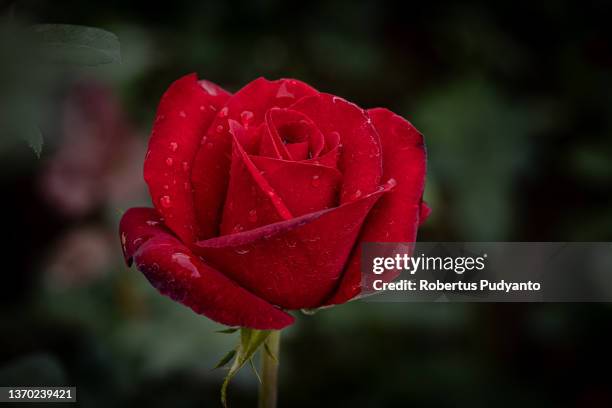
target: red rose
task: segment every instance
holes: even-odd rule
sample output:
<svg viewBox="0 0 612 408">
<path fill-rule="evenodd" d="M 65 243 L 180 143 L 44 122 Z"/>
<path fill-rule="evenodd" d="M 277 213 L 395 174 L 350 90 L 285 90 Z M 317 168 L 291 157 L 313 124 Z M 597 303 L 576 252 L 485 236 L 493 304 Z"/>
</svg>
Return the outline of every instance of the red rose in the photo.
<svg viewBox="0 0 612 408">
<path fill-rule="evenodd" d="M 388 110 L 379 108 L 366 111 L 339 97 L 319 92 L 301 81 L 289 79 L 270 81 L 260 78 L 250 83 L 233 95 L 214 84 L 190 74 L 174 82 L 163 96 L 159 106 L 144 164 L 144 176 L 155 208 L 132 208 L 124 214 L 120 227 L 124 255 L 129 265 L 134 260 L 137 267 L 161 293 L 220 323 L 262 329 L 279 329 L 292 323 L 294 318 L 283 310 L 319 307 L 346 302 L 360 293 L 359 251 L 361 242 L 414 242 L 420 222 L 429 212 L 422 203 L 426 166 L 426 156 L 421 135 L 409 122 Z"/>
</svg>

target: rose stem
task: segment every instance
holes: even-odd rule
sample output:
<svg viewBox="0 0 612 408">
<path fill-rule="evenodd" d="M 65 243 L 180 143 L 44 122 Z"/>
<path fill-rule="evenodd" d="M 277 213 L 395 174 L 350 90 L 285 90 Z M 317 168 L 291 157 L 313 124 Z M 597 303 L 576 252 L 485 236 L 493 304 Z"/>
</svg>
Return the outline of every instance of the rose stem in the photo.
<svg viewBox="0 0 612 408">
<path fill-rule="evenodd" d="M 268 350 L 262 349 L 261 352 L 262 367 L 261 372 L 261 382 L 259 390 L 259 408 L 276 408 L 277 402 L 278 367 L 279 363 L 280 338 L 281 334 L 280 330 L 274 330 L 269 335 L 265 341 Z"/>
</svg>

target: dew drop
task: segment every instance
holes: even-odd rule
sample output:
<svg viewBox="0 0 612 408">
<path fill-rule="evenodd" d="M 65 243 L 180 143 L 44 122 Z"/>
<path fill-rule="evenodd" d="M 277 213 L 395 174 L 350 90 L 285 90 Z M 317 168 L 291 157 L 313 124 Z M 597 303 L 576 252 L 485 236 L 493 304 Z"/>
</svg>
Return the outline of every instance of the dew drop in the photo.
<svg viewBox="0 0 612 408">
<path fill-rule="evenodd" d="M 162 187 L 166 190 L 170 189 L 169 188 L 169 187 L 167 184 Z"/>
<path fill-rule="evenodd" d="M 242 123 L 245 128 L 248 127 L 249 122 L 251 121 L 254 115 L 253 112 L 245 110 L 240 115 Z"/>
<path fill-rule="evenodd" d="M 360 197 L 361 197 L 362 193 L 361 190 L 357 190 L 354 194 L 354 198 L 356 199 Z"/>
<path fill-rule="evenodd" d="M 191 186 L 189 182 L 184 182 L 184 187 L 185 191 L 189 192 L 191 190 Z"/>
<path fill-rule="evenodd" d="M 209 108 L 214 112 L 218 111 L 217 110 L 217 108 L 213 105 L 209 105 Z"/>
<path fill-rule="evenodd" d="M 170 157 L 166 158 L 166 161 L 165 161 L 168 166 L 172 166 L 173 162 L 173 159 Z"/>
<path fill-rule="evenodd" d="M 186 254 L 182 253 L 176 253 L 172 255 L 172 260 L 179 265 L 184 268 L 190 271 L 192 277 L 200 277 L 200 274 L 197 268 L 193 263 L 190 256 Z"/>
<path fill-rule="evenodd" d="M 157 221 L 151 220 L 147 220 L 146 223 L 147 225 L 152 226 L 156 226 L 160 223 Z"/>
<path fill-rule="evenodd" d="M 212 149 L 213 147 L 213 143 L 209 142 L 207 143 L 206 144 L 206 148 L 208 149 Z"/>
<path fill-rule="evenodd" d="M 176 152 L 178 148 L 178 143 L 174 142 L 171 142 L 170 144 L 170 148 L 172 152 Z"/>
<path fill-rule="evenodd" d="M 285 82 L 283 82 L 279 88 L 276 95 L 276 98 L 293 98 L 295 97 L 294 94 L 289 91 L 288 90 Z"/>
<path fill-rule="evenodd" d="M 189 163 L 187 161 L 183 161 L 182 166 L 182 167 L 185 172 L 189 171 Z"/>
<path fill-rule="evenodd" d="M 186 118 L 187 116 L 185 112 L 186 111 L 181 110 L 179 113 L 179 116 L 183 118 Z"/>
<path fill-rule="evenodd" d="M 244 227 L 240 224 L 238 224 L 234 226 L 233 231 L 235 233 L 240 232 L 244 230 Z"/>
<path fill-rule="evenodd" d="M 294 240 L 287 240 L 286 243 L 287 247 L 291 248 L 295 248 L 297 246 L 297 242 Z"/>
<path fill-rule="evenodd" d="M 314 175 L 312 178 L 311 185 L 314 187 L 318 187 L 320 184 L 320 176 L 318 175 Z"/>
<path fill-rule="evenodd" d="M 223 125 L 218 125 L 216 128 L 216 132 L 218 133 L 222 133 L 224 129 Z"/>
<path fill-rule="evenodd" d="M 132 241 L 134 242 L 132 242 L 134 246 L 136 246 L 140 244 L 143 240 L 143 238 L 137 238 Z"/>
<path fill-rule="evenodd" d="M 256 222 L 258 218 L 257 213 L 255 209 L 253 209 L 249 211 L 249 213 L 248 218 L 250 222 Z"/>
<path fill-rule="evenodd" d="M 213 96 L 217 95 L 217 91 L 212 83 L 208 82 L 209 81 L 201 80 L 203 81 L 199 81 L 200 86 L 209 94 Z"/>
<path fill-rule="evenodd" d="M 250 250 L 246 248 L 239 248 L 241 249 L 236 249 L 235 252 L 236 253 L 240 255 L 244 255 L 250 252 Z"/>
<path fill-rule="evenodd" d="M 204 145 L 206 143 L 207 139 L 207 138 L 205 135 L 201 140 L 201 145 Z"/>
<path fill-rule="evenodd" d="M 218 115 L 219 117 L 223 118 L 228 116 L 229 109 L 227 108 L 229 107 L 225 107 L 221 109 Z"/>
<path fill-rule="evenodd" d="M 162 196 L 160 200 L 160 203 L 163 208 L 170 208 L 171 206 L 171 200 L 169 196 L 167 195 L 163 196 Z"/>
<path fill-rule="evenodd" d="M 204 109 L 206 109 L 204 105 L 200 105 L 199 108 L 201 112 L 202 110 L 202 112 L 206 110 Z"/>
</svg>

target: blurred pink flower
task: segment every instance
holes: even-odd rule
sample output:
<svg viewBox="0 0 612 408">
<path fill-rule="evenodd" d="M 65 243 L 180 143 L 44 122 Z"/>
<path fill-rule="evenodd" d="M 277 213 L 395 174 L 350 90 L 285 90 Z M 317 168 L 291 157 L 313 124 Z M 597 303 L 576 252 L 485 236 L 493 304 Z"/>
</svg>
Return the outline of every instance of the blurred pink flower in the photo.
<svg viewBox="0 0 612 408">
<path fill-rule="evenodd" d="M 108 271 L 112 263 L 116 261 L 115 252 L 115 235 L 101 227 L 88 226 L 72 230 L 63 237 L 52 250 L 49 257 L 45 268 L 47 272 L 46 281 L 48 286 L 54 289 L 65 289 L 83 286 L 104 276 Z"/>
<path fill-rule="evenodd" d="M 48 202 L 63 214 L 74 217 L 81 217 L 102 206 L 119 207 L 123 203 L 134 201 L 145 194 L 141 181 L 141 164 L 146 148 L 143 138 L 139 137 L 124 115 L 118 99 L 110 87 L 93 81 L 87 81 L 76 85 L 68 96 L 63 112 L 61 127 L 61 134 L 57 150 L 51 158 L 42 174 L 42 192 Z"/>
</svg>

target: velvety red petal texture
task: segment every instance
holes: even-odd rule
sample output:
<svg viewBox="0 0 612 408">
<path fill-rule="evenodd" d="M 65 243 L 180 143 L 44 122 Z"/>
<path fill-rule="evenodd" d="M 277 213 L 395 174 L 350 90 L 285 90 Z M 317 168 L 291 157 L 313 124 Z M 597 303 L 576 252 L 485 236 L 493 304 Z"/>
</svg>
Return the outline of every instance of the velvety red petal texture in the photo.
<svg viewBox="0 0 612 408">
<path fill-rule="evenodd" d="M 281 329 L 293 323 L 293 317 L 256 296 L 241 287 L 218 271 L 206 264 L 175 237 L 160 223 L 161 219 L 155 210 L 146 208 L 132 208 L 125 213 L 120 224 L 120 233 L 127 262 L 130 264 L 133 259 L 137 267 L 160 293 L 193 309 L 196 313 L 204 315 L 220 323 L 232 326 L 242 326 L 257 329 Z"/>
<path fill-rule="evenodd" d="M 294 110 L 275 108 L 268 111 L 266 115 L 266 128 L 270 135 L 269 139 L 273 140 L 278 149 L 282 157 L 276 157 L 295 161 L 318 157 L 325 145 L 325 140 L 319 129 L 316 126 L 307 116 Z"/>
<path fill-rule="evenodd" d="M 226 104 L 218 113 L 205 135 L 200 148 L 197 154 L 192 175 L 196 213 L 201 238 L 207 238 L 217 235 L 222 213 L 222 206 L 225 199 L 232 153 L 232 138 L 230 134 L 228 120 L 234 120 L 240 123 L 246 128 L 256 127 L 263 123 L 265 114 L 270 108 L 277 107 L 281 108 L 287 107 L 306 96 L 319 94 L 316 90 L 306 84 L 296 80 L 288 79 L 283 79 L 276 81 L 268 81 L 262 77 L 251 82 L 231 97 Z"/>
<path fill-rule="evenodd" d="M 198 235 L 193 200 L 191 173 L 194 158 L 199 147 L 201 137 L 209 126 L 218 110 L 229 97 L 229 94 L 219 87 L 207 81 L 198 82 L 196 74 L 190 74 L 174 82 L 162 97 L 158 109 L 149 144 L 148 152 L 144 164 L 144 174 L 154 206 L 165 218 L 165 222 L 184 242 L 193 242 Z"/>
<path fill-rule="evenodd" d="M 362 242 L 415 242 L 418 227 L 431 211 L 422 200 L 426 168 L 426 156 L 422 136 L 408 121 L 385 109 L 364 110 L 340 97 L 320 92 L 293 78 L 270 81 L 259 78 L 232 95 L 213 83 L 191 74 L 179 79 L 170 86 L 160 101 L 144 166 L 144 174 L 155 208 L 133 208 L 126 212 L 120 223 L 120 236 L 127 265 L 133 262 L 159 292 L 220 323 L 262 329 L 281 329 L 295 320 L 281 309 L 314 308 L 346 302 L 360 294 L 361 288 L 360 258 Z M 395 275 L 388 273 L 381 278 L 391 280 Z"/>
<path fill-rule="evenodd" d="M 382 172 L 382 161 L 379 137 L 368 116 L 364 111 L 355 105 L 337 96 L 322 93 L 318 95 L 304 98 L 290 107 L 292 109 L 306 114 L 324 134 L 338 133 L 342 147 L 339 168 L 343 175 L 343 182 L 340 193 L 340 203 L 347 203 L 375 190 L 380 183 Z"/>
<path fill-rule="evenodd" d="M 336 293 L 325 303 L 329 304 L 338 304 L 346 302 L 359 294 L 361 281 L 360 264 L 360 243 L 365 242 L 415 242 L 421 215 L 421 208 L 426 172 L 426 153 L 421 134 L 405 119 L 386 109 L 377 108 L 367 111 L 380 136 L 383 155 L 383 179 L 395 179 L 398 185 L 390 192 L 380 199 L 369 215 L 360 238 L 360 242 L 356 247 Z M 389 280 L 394 277 L 384 277 Z"/>
<path fill-rule="evenodd" d="M 229 235 L 198 242 L 194 250 L 245 288 L 269 302 L 288 309 L 310 308 L 320 306 L 336 287 L 341 273 L 360 230 L 363 221 L 376 201 L 386 192 L 393 188 L 393 184 L 388 184 L 371 193 L 351 202 L 332 209 L 317 212 L 241 233 Z"/>
<path fill-rule="evenodd" d="M 334 168 L 302 162 L 281 160 L 264 157 L 252 156 L 251 160 L 286 206 L 293 216 L 298 216 L 335 206 L 342 177 L 341 173 Z"/>
<path fill-rule="evenodd" d="M 255 166 L 238 141 L 246 130 L 235 121 L 230 120 L 231 131 L 234 136 L 231 167 L 229 175 L 229 185 L 223 211 L 221 226 L 221 235 L 225 235 L 255 228 L 259 226 L 269 224 L 283 220 L 292 218 L 292 214 L 287 208 L 282 200 Z"/>
</svg>

